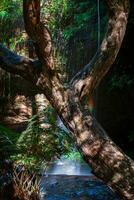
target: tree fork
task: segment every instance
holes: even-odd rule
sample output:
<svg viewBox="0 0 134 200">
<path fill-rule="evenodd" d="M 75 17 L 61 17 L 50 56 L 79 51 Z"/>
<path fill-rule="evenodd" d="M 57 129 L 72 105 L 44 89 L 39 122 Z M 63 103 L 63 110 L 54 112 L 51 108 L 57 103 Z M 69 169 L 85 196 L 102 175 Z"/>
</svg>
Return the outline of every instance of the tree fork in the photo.
<svg viewBox="0 0 134 200">
<path fill-rule="evenodd" d="M 81 99 L 84 95 L 85 95 L 90 93 L 90 95 L 97 86 L 98 86 L 102 79 L 106 74 L 109 70 L 115 59 L 118 53 L 126 30 L 127 20 L 129 12 L 129 0 L 123 0 L 125 1 L 117 0 L 119 1 L 113 0 L 105 0 L 107 4 L 109 12 L 108 29 L 105 37 L 101 45 L 91 62 L 87 64 L 84 68 L 75 75 L 71 81 L 71 86 L 77 95 L 79 95 Z"/>
</svg>

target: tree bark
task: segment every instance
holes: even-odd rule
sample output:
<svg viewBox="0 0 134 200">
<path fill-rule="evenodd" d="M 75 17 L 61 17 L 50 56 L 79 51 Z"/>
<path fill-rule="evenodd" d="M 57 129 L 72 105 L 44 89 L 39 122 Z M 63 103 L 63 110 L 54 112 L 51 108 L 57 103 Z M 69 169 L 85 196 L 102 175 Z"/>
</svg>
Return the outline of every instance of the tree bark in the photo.
<svg viewBox="0 0 134 200">
<path fill-rule="evenodd" d="M 17 74 L 26 79 L 30 81 L 32 81 L 35 74 L 39 73 L 41 69 L 41 62 L 37 60 L 35 60 L 21 56 L 20 56 L 15 53 L 11 51 L 3 45 L 1 43 L 0 46 L 0 67 L 7 71 L 8 72 L 15 74 Z"/>
<path fill-rule="evenodd" d="M 25 27 L 27 32 L 30 36 L 33 41 L 35 46 L 35 50 L 38 57 L 42 63 L 44 67 L 42 69 L 44 72 L 49 71 L 53 70 L 54 66 L 52 55 L 52 43 L 51 34 L 47 27 L 41 22 L 40 21 L 40 0 L 28 0 L 30 1 L 24 0 L 23 3 L 23 7 L 24 7 L 23 11 L 24 15 Z"/>
<path fill-rule="evenodd" d="M 39 1 L 33 0 L 23 0 L 24 12 L 24 19 L 27 33 L 34 41 L 37 54 L 40 61 L 41 69 L 38 71 L 34 69 L 33 61 L 27 64 L 28 70 L 25 68 L 25 62 L 23 68 L 20 58 L 19 61 L 20 65 L 18 67 L 18 63 L 11 65 L 12 59 L 4 54 L 1 59 L 2 63 L 1 67 L 13 73 L 17 73 L 27 79 L 30 77 L 30 81 L 43 92 L 52 105 L 54 107 L 66 126 L 68 127 L 71 132 L 79 150 L 88 164 L 92 167 L 94 174 L 100 178 L 114 190 L 119 194 L 122 199 L 127 200 L 134 200 L 134 163 L 109 137 L 93 116 L 81 105 L 80 100 L 83 96 L 93 91 L 105 75 L 114 61 L 120 48 L 124 36 L 127 23 L 127 19 L 129 10 L 129 5 L 128 0 L 106 0 L 109 11 L 108 31 L 103 41 L 100 49 L 93 60 L 76 75 L 71 82 L 69 87 L 65 88 L 58 78 L 54 70 L 52 55 L 52 51 L 51 36 L 49 30 L 45 27 L 44 27 L 40 21 L 40 16 L 39 9 L 40 11 Z M 4 51 L 0 49 L 1 53 Z"/>
<path fill-rule="evenodd" d="M 82 70 L 75 75 L 71 81 L 71 84 L 76 94 L 81 98 L 85 95 L 90 93 L 90 95 L 93 91 L 99 84 L 102 79 L 109 70 L 115 59 L 119 51 L 126 30 L 127 20 L 129 12 L 129 4 L 128 0 L 120 1 L 112 0 L 106 0 L 107 5 L 109 10 L 109 14 L 108 29 L 105 37 L 101 45 L 91 62 L 86 65 Z"/>
</svg>

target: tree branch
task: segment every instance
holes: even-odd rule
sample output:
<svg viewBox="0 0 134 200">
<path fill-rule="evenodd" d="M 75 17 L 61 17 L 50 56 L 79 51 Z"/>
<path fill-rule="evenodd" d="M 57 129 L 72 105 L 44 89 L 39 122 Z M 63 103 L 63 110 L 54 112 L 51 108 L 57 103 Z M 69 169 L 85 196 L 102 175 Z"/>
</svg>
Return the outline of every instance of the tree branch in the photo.
<svg viewBox="0 0 134 200">
<path fill-rule="evenodd" d="M 24 78 L 29 80 L 30 78 L 33 79 L 33 74 L 35 77 L 35 74 L 39 72 L 41 68 L 41 63 L 38 61 L 34 60 L 21 56 L 18 55 L 2 45 L 1 43 L 0 45 L 0 67 L 5 70 L 14 74 L 17 74 L 23 77 Z"/>
<path fill-rule="evenodd" d="M 106 2 L 108 6 L 109 13 L 108 30 L 99 50 L 98 50 L 96 54 L 90 63 L 85 66 L 81 71 L 77 73 L 70 83 L 70 87 L 75 91 L 75 94 L 81 98 L 85 95 L 93 92 L 93 91 L 97 86 L 108 71 L 115 60 L 116 57 L 118 53 L 125 33 L 127 23 L 127 19 L 129 11 L 129 4 L 128 0 L 124 1 L 120 0 L 106 0 Z"/>
<path fill-rule="evenodd" d="M 48 71 L 50 72 L 54 67 L 52 55 L 52 42 L 51 35 L 47 27 L 41 22 L 40 21 L 40 0 L 23 0 L 23 11 L 25 26 L 27 32 L 29 36 L 33 40 L 35 47 L 36 53 L 39 59 L 42 63 L 43 69 L 44 72 Z"/>
</svg>

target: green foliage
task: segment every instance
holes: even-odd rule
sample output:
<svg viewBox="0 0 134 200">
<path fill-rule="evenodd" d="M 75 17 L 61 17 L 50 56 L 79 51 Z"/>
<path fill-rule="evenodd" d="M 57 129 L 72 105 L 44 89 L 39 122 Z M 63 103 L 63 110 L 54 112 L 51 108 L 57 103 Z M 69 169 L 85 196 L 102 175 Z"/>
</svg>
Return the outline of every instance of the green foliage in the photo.
<svg viewBox="0 0 134 200">
<path fill-rule="evenodd" d="M 13 24 L 14 20 L 15 22 L 17 18 L 21 16 L 20 15 L 22 14 L 22 1 L 20 0 L 1 0 L 0 5 L 0 17 L 1 23 L 7 20 L 9 21 L 7 22 L 11 22 L 11 19 Z M 14 13 L 15 10 L 15 15 Z"/>
<path fill-rule="evenodd" d="M 82 158 L 81 154 L 76 150 L 74 149 L 73 151 L 66 154 L 65 154 L 63 158 L 67 158 L 66 159 L 75 161 L 82 162 L 83 161 Z"/>
<path fill-rule="evenodd" d="M 14 145 L 16 143 L 19 137 L 19 133 L 17 133 L 4 126 L 0 124 L 0 135 L 3 136 L 3 135 L 9 138 L 9 139 Z"/>
<path fill-rule="evenodd" d="M 80 30 L 84 29 L 85 30 L 90 29 L 90 34 L 95 38 L 96 38 L 97 26 L 97 3 L 95 4 L 94 0 L 87 1 L 87 0 L 76 2 L 78 1 L 72 0 L 52 0 L 50 4 L 49 2 L 42 10 L 43 15 L 45 15 L 46 21 L 47 21 L 51 31 L 52 31 L 53 36 L 57 36 L 58 32 L 60 32 L 63 36 L 65 40 L 69 39 L 71 36 Z M 106 17 L 106 12 L 104 15 L 103 10 L 106 10 L 104 4 L 100 1 L 101 22 L 103 27 L 103 31 L 105 31 L 104 28 L 106 25 L 107 18 Z"/>
<path fill-rule="evenodd" d="M 63 154 L 68 153 L 66 152 L 72 151 L 73 147 L 73 145 L 72 138 L 62 129 L 57 125 L 57 115 L 53 108 L 49 106 L 44 110 L 45 119 L 44 124 L 46 124 L 48 128 L 41 128 L 39 123 L 38 122 L 38 116 L 34 116 L 29 120 L 28 125 L 26 130 L 21 133 L 16 133 L 1 125 L 0 126 L 0 152 L 2 156 L 2 161 L 5 159 L 9 158 L 14 161 L 15 161 L 16 164 L 23 164 L 29 168 L 34 169 L 40 169 L 43 163 L 43 165 L 48 162 Z"/>
<path fill-rule="evenodd" d="M 122 89 L 128 87 L 126 88 L 133 86 L 134 84 L 134 79 L 131 77 L 132 76 L 126 73 L 122 73 L 122 74 L 115 73 L 111 78 L 109 82 L 109 87 L 110 91 L 112 89 Z"/>
<path fill-rule="evenodd" d="M 10 44 L 10 41 L 13 37 L 14 39 L 14 33 L 17 27 L 16 28 L 18 20 L 22 17 L 22 1 L 20 0 L 1 0 L 0 3 L 0 37 L 1 41 L 0 42 L 6 43 Z"/>
<path fill-rule="evenodd" d="M 69 20 L 70 22 L 70 16 L 71 12 L 70 12 L 73 7 L 74 6 L 73 1 L 69 0 L 51 0 L 51 1 L 44 6 L 43 5 L 42 11 L 43 19 L 45 16 L 46 22 L 47 22 L 49 26 L 53 36 L 56 36 L 58 32 L 63 30 L 67 21 Z"/>
<path fill-rule="evenodd" d="M 4 135 L 0 135 L 0 152 L 1 158 L 0 159 L 5 160 L 3 159 L 8 158 L 13 147 L 13 142 L 12 144 L 11 139 L 10 141 L 8 137 Z"/>
<path fill-rule="evenodd" d="M 56 122 L 57 116 L 53 108 L 51 107 L 47 107 L 44 111 L 45 119 L 44 123 L 48 126 L 46 129 L 40 127 L 38 123 L 38 118 L 37 116 L 33 116 L 29 121 L 27 128 L 20 136 L 16 144 L 19 152 L 17 155 L 13 156 L 12 155 L 12 159 L 16 160 L 17 163 L 22 163 L 30 167 L 40 168 L 42 163 L 46 163 L 50 161 L 56 157 L 61 157 L 59 156 L 63 154 L 70 151 L 73 147 L 72 140 L 69 135 L 58 126 Z"/>
<path fill-rule="evenodd" d="M 97 3 L 92 0 L 53 0 L 45 2 L 47 3 L 42 7 L 42 18 L 49 27 L 50 31 L 51 31 L 54 43 L 54 56 L 56 61 L 55 64 L 61 74 L 66 75 L 63 77 L 67 78 L 73 73 L 69 71 L 74 71 L 74 75 L 77 72 L 82 59 L 86 59 L 85 62 L 88 62 L 86 55 L 89 49 L 86 49 L 87 52 L 84 51 L 87 46 L 91 47 L 92 46 L 97 47 L 98 27 L 98 20 Z M 100 24 L 101 28 L 100 33 L 100 43 L 107 29 L 106 23 L 107 25 L 107 18 L 106 7 L 102 1 L 100 1 Z M 71 63 L 73 56 L 78 60 L 74 63 Z M 70 50 L 72 44 L 74 43 L 74 47 Z M 77 52 L 74 51 L 77 47 Z M 72 54 L 71 59 L 69 56 Z M 67 73 L 70 75 L 67 77 Z M 86 38 L 88 34 L 88 39 Z M 64 82 L 66 81 L 64 78 Z M 87 40 L 87 45 L 86 43 Z"/>
<path fill-rule="evenodd" d="M 18 135 L 14 132 L 7 128 L 1 125 L 0 126 L 0 165 L 5 159 L 9 159 L 11 155 L 14 155 L 12 154 L 16 153 L 16 148 L 15 144 L 17 139 L 18 139 Z"/>
<path fill-rule="evenodd" d="M 131 55 L 129 58 L 129 54 L 128 56 L 124 57 L 125 56 L 121 57 L 119 55 L 116 61 L 115 65 L 112 70 L 108 81 L 108 90 L 110 91 L 114 89 L 115 90 L 123 90 L 127 88 L 129 88 L 127 89 L 133 88 L 134 84 L 134 72 L 133 65 L 131 63 L 134 61 L 131 61 Z"/>
<path fill-rule="evenodd" d="M 81 30 L 89 31 L 89 38 L 96 40 L 97 38 L 97 4 L 95 4 L 93 0 L 52 0 L 50 1 L 46 1 L 41 11 L 42 16 L 42 20 L 47 23 L 51 31 L 52 35 L 54 39 L 55 49 L 55 56 L 58 61 L 58 65 L 66 66 L 67 61 L 67 56 L 62 53 L 67 50 L 67 46 L 69 39 Z M 15 133 L 14 136 L 11 136 L 8 131 L 6 133 L 13 144 L 18 152 L 10 157 L 17 162 L 21 162 L 27 165 L 31 165 L 33 166 L 37 163 L 42 162 L 42 160 L 49 161 L 54 157 L 68 152 L 73 149 L 72 140 L 61 128 L 57 126 L 56 121 L 57 116 L 52 108 L 49 107 L 43 112 L 46 117 L 44 123 L 50 124 L 50 127 L 45 130 L 41 128 L 38 124 L 38 120 L 37 116 L 33 116 L 29 121 L 27 128 L 21 135 Z M 18 36 L 17 30 L 19 27 L 18 23 L 22 20 L 22 0 L 2 0 L 0 3 L 0 37 L 2 41 L 7 44 L 10 48 L 14 50 L 19 43 L 24 42 L 21 32 Z M 101 23 L 104 28 L 106 24 L 106 18 L 103 12 L 104 8 L 103 4 L 101 4 Z M 77 42 L 76 44 L 78 47 L 78 54 L 81 54 L 82 50 L 84 53 L 83 45 L 81 41 L 79 41 L 79 46 Z M 70 153 L 70 157 L 72 156 Z"/>
</svg>

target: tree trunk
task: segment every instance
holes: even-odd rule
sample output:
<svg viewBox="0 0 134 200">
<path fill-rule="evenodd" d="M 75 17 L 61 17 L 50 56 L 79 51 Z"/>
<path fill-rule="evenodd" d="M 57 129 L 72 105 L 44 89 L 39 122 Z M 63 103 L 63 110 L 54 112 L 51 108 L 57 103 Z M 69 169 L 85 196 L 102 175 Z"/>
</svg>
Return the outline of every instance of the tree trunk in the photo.
<svg viewBox="0 0 134 200">
<path fill-rule="evenodd" d="M 71 132 L 77 147 L 81 153 L 86 162 L 90 165 L 92 169 L 94 174 L 102 180 L 121 196 L 121 198 L 127 200 L 134 200 L 134 162 L 113 142 L 100 125 L 92 115 L 88 111 L 83 109 L 80 104 L 74 95 L 73 91 L 69 91 L 64 93 L 60 93 L 60 91 L 53 87 L 54 93 L 50 95 L 45 92 L 46 95 L 50 102 L 57 111 L 62 120 L 65 125 Z"/>
<path fill-rule="evenodd" d="M 122 150 L 110 139 L 106 133 L 102 128 L 97 122 L 93 116 L 85 110 L 81 110 L 79 104 L 72 102 L 68 109 L 68 115 L 62 111 L 61 116 L 65 124 L 69 127 L 71 131 L 77 146 L 79 150 L 83 156 L 86 162 L 90 165 L 93 170 L 94 174 L 101 179 L 115 191 L 119 194 L 121 198 L 130 200 L 134 199 L 134 162 L 124 154 Z M 69 113 L 72 113 L 70 118 Z"/>
</svg>

